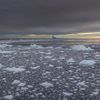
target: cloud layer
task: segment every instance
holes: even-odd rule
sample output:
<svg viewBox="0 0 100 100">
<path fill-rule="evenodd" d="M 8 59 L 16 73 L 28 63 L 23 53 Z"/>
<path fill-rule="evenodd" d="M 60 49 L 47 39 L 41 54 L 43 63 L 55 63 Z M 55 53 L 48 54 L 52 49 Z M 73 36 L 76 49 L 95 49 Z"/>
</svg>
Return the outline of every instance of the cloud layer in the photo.
<svg viewBox="0 0 100 100">
<path fill-rule="evenodd" d="M 6 32 L 10 31 L 13 32 L 20 31 L 38 33 L 70 33 L 76 32 L 95 31 L 99 31 L 100 29 L 100 1 L 98 0 L 0 0 L 0 32 Z"/>
</svg>

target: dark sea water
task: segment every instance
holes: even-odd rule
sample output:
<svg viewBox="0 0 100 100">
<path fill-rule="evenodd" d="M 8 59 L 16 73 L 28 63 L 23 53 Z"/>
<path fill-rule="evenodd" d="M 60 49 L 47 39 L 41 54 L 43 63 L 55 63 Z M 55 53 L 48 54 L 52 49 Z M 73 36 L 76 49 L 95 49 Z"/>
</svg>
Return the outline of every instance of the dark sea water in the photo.
<svg viewBox="0 0 100 100">
<path fill-rule="evenodd" d="M 26 45 L 35 44 L 45 46 L 56 46 L 65 45 L 63 46 L 70 45 L 83 44 L 99 44 L 100 43 L 100 39 L 60 39 L 56 38 L 58 39 L 28 39 L 14 40 L 11 42 L 11 44 L 16 45 Z"/>
</svg>

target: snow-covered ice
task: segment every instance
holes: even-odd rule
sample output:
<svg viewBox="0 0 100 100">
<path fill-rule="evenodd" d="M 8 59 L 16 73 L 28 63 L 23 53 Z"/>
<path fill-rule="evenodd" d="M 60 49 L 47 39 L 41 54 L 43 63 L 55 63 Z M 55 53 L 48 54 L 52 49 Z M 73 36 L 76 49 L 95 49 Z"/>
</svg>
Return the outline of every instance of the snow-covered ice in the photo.
<svg viewBox="0 0 100 100">
<path fill-rule="evenodd" d="M 94 50 L 89 47 L 83 46 L 85 45 L 75 45 L 71 47 L 73 50 L 80 51 L 89 51 Z"/>
<path fill-rule="evenodd" d="M 72 58 L 71 58 L 67 60 L 67 63 L 74 63 L 76 61 Z"/>
<path fill-rule="evenodd" d="M 97 63 L 93 60 L 82 60 L 79 64 L 79 65 L 86 66 L 92 66 Z"/>
</svg>

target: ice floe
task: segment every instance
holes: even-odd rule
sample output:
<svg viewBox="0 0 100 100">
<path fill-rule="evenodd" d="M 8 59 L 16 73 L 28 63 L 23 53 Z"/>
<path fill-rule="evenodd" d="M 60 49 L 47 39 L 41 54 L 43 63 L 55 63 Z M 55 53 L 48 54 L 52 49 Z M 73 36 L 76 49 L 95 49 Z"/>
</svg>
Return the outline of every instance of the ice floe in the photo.
<svg viewBox="0 0 100 100">
<path fill-rule="evenodd" d="M 25 71 L 25 69 L 24 68 L 20 68 L 12 67 L 13 68 L 9 68 L 3 69 L 7 71 L 16 73 Z"/>
<path fill-rule="evenodd" d="M 74 63 L 76 61 L 72 58 L 71 58 L 67 60 L 67 63 Z"/>
<path fill-rule="evenodd" d="M 42 86 L 46 88 L 54 87 L 53 86 L 53 84 L 48 82 L 44 82 L 40 84 Z"/>
<path fill-rule="evenodd" d="M 71 49 L 78 51 L 91 51 L 94 50 L 89 47 L 87 47 L 84 45 L 75 45 L 70 47 L 73 48 Z"/>
<path fill-rule="evenodd" d="M 97 63 L 93 60 L 82 60 L 79 64 L 79 65 L 86 66 L 92 66 Z"/>
</svg>

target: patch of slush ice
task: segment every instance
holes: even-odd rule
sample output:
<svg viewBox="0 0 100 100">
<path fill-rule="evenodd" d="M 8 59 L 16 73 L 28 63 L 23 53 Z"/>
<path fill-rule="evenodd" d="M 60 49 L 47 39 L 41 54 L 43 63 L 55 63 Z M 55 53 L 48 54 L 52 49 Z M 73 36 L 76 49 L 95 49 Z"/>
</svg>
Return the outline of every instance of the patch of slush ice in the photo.
<svg viewBox="0 0 100 100">
<path fill-rule="evenodd" d="M 71 49 L 78 51 L 91 51 L 94 50 L 89 47 L 87 47 L 83 45 L 73 45 L 75 46 L 71 46 Z"/>
<path fill-rule="evenodd" d="M 40 84 L 42 86 L 46 88 L 54 87 L 53 86 L 53 84 L 48 82 L 44 82 Z"/>
<path fill-rule="evenodd" d="M 84 60 L 80 62 L 79 65 L 86 66 L 93 66 L 96 62 L 93 60 Z"/>
<path fill-rule="evenodd" d="M 67 63 L 74 63 L 76 61 L 72 58 L 71 58 L 67 60 Z"/>
<path fill-rule="evenodd" d="M 11 100 L 13 99 L 13 96 L 11 95 L 7 95 L 3 97 L 4 99 Z"/>
<path fill-rule="evenodd" d="M 25 71 L 25 69 L 24 68 L 20 68 L 12 67 L 13 68 L 9 68 L 3 69 L 7 71 L 16 73 Z"/>
</svg>

